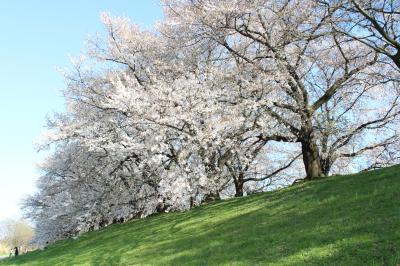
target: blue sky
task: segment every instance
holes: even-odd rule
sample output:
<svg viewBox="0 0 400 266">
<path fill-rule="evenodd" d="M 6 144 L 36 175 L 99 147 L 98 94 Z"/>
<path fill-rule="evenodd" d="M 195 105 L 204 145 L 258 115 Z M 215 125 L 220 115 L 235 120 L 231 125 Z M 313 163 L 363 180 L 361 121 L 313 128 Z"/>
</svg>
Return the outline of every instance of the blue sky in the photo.
<svg viewBox="0 0 400 266">
<path fill-rule="evenodd" d="M 66 0 L 62 1 L 40 0 L 5 0 L 0 2 L 0 157 L 0 220 L 7 218 L 16 218 L 20 216 L 19 204 L 21 199 L 26 195 L 34 192 L 35 182 L 39 175 L 35 165 L 39 162 L 41 155 L 34 151 L 33 142 L 44 128 L 46 115 L 56 111 L 63 111 L 63 102 L 60 91 L 64 86 L 62 76 L 58 73 L 57 68 L 70 67 L 68 56 L 79 55 L 84 49 L 84 43 L 88 36 L 102 31 L 102 26 L 99 19 L 100 12 L 107 11 L 114 15 L 128 16 L 133 22 L 145 27 L 149 27 L 162 17 L 161 7 L 157 0 Z"/>
</svg>

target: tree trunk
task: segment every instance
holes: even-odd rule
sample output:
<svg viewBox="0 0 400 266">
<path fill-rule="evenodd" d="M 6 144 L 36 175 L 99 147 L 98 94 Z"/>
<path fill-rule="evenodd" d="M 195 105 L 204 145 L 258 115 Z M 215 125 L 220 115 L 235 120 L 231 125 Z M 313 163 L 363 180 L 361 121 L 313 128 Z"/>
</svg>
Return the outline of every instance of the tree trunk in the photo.
<svg viewBox="0 0 400 266">
<path fill-rule="evenodd" d="M 243 183 L 235 183 L 235 191 L 236 189 L 235 197 L 242 197 L 243 195 Z"/>
<path fill-rule="evenodd" d="M 306 174 L 306 180 L 310 180 L 314 179 L 318 177 L 324 176 L 321 165 L 321 159 L 319 155 L 318 148 L 314 141 L 310 138 L 306 138 L 308 139 L 305 139 L 301 142 L 302 146 L 302 150 L 303 160 L 305 168 Z"/>
<path fill-rule="evenodd" d="M 192 195 L 190 198 L 190 208 L 193 208 L 194 206 L 194 198 Z"/>
<path fill-rule="evenodd" d="M 391 58 L 398 68 L 400 69 L 400 49 L 395 55 L 391 56 Z"/>
<path fill-rule="evenodd" d="M 321 165 L 322 171 L 324 176 L 328 176 L 330 172 L 332 164 L 331 161 L 331 160 L 329 157 L 321 160 Z"/>
<path fill-rule="evenodd" d="M 243 180 L 244 178 L 244 174 L 242 173 L 240 173 L 237 179 L 234 180 L 235 189 L 236 193 L 235 192 L 235 197 L 242 197 L 243 195 L 243 188 L 244 184 Z"/>
<path fill-rule="evenodd" d="M 218 200 L 222 199 L 221 198 L 218 191 L 212 191 L 205 195 L 204 200 L 203 198 L 203 202 L 210 202 Z"/>
</svg>

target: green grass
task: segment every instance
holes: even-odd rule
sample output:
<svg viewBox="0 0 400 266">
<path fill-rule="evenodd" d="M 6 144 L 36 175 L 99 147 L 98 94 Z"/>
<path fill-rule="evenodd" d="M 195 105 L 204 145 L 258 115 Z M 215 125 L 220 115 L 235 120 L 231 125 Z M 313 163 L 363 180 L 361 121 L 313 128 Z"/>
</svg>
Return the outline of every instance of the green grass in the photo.
<svg viewBox="0 0 400 266">
<path fill-rule="evenodd" d="M 395 265 L 400 264 L 400 165 L 382 170 L 347 176 L 338 176 L 301 184 L 281 190 L 208 204 L 186 212 L 164 214 L 109 227 L 102 230 L 85 234 L 76 240 L 60 241 L 43 251 L 37 251 L 15 258 L 1 261 L 0 265 L 172 265 Z"/>
</svg>

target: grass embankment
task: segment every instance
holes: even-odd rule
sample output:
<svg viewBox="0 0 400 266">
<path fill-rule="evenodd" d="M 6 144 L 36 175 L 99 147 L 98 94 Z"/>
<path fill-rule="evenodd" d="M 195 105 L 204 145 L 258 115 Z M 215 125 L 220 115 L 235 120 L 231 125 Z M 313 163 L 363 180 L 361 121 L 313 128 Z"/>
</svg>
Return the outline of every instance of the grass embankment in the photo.
<svg viewBox="0 0 400 266">
<path fill-rule="evenodd" d="M 302 184 L 277 191 L 254 195 L 247 197 L 217 202 L 193 209 L 187 212 L 164 214 L 109 227 L 100 231 L 87 233 L 78 239 L 61 241 L 51 246 L 46 250 L 33 252 L 15 259 L 5 259 L 0 265 L 167 265 L 332 265 L 395 265 L 400 263 L 400 165 L 382 170 L 347 176 L 339 176 Z"/>
</svg>

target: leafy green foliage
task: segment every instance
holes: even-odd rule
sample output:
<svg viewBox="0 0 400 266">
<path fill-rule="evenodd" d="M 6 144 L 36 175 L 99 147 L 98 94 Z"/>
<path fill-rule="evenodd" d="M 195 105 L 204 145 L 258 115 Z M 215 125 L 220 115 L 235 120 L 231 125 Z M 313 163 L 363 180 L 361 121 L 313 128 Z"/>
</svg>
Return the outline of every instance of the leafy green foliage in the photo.
<svg viewBox="0 0 400 266">
<path fill-rule="evenodd" d="M 165 214 L 110 227 L 82 235 L 79 239 L 60 241 L 43 251 L 36 251 L 19 257 L 1 261 L 0 265 L 167 265 L 341 265 L 395 265 L 400 263 L 400 165 L 390 168 L 347 176 L 337 176 L 301 184 L 277 191 L 211 203 L 186 212 Z"/>
</svg>

